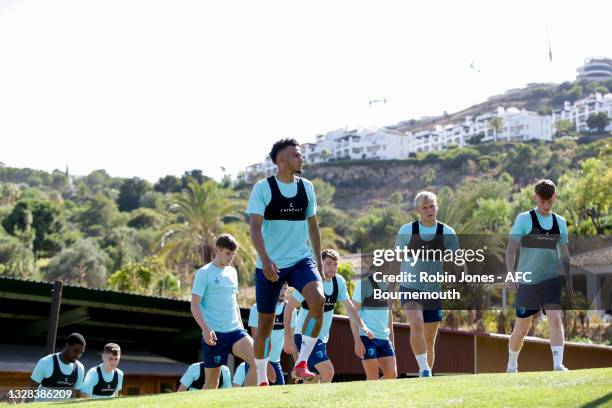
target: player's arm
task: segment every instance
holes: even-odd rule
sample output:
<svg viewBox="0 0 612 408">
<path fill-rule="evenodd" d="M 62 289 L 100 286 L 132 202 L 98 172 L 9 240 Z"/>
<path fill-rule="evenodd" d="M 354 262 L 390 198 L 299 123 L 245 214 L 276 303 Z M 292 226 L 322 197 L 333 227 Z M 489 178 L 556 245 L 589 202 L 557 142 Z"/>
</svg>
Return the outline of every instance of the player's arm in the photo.
<svg viewBox="0 0 612 408">
<path fill-rule="evenodd" d="M 392 300 L 388 300 L 388 304 L 389 314 L 388 322 L 390 333 L 390 340 L 393 347 L 395 348 L 394 341 L 394 337 L 393 316 L 393 302 Z"/>
<path fill-rule="evenodd" d="M 301 304 L 292 296 L 290 296 L 287 303 L 285 307 L 283 318 L 285 338 L 283 348 L 285 352 L 290 355 L 294 355 L 295 348 L 296 348 L 294 340 L 294 330 L 291 326 L 292 317 L 294 310 Z"/>
<path fill-rule="evenodd" d="M 505 259 L 507 272 L 513 274 L 514 274 L 515 270 L 515 266 L 516 256 L 519 251 L 521 246 L 520 242 L 510 237 L 508 241 L 508 245 L 506 249 Z M 516 289 L 518 285 L 514 282 L 510 282 L 509 287 L 512 289 Z"/>
<path fill-rule="evenodd" d="M 559 255 L 561 273 L 562 273 L 566 280 L 567 294 L 571 302 L 573 295 L 573 287 L 571 273 L 571 269 L 570 256 L 568 246 L 566 243 L 558 246 L 558 257 Z"/>
<path fill-rule="evenodd" d="M 244 331 L 244 325 L 243 323 L 241 314 L 239 305 L 236 305 L 236 311 L 240 325 L 240 326 Z"/>
<path fill-rule="evenodd" d="M 187 387 L 183 384 L 181 383 L 178 388 L 177 391 L 178 392 L 183 392 L 187 391 Z"/>
<path fill-rule="evenodd" d="M 261 260 L 263 269 L 264 276 L 271 281 L 278 281 L 278 267 L 270 258 L 266 250 L 262 232 L 263 216 L 259 214 L 251 214 L 250 219 L 250 234 L 252 242 Z"/>
<path fill-rule="evenodd" d="M 317 255 L 316 260 L 319 273 L 323 278 L 323 273 L 321 253 L 321 246 L 320 231 L 317 217 L 318 216 L 314 215 L 308 218 L 308 225 L 310 242 L 313 248 L 313 253 Z"/>
<path fill-rule="evenodd" d="M 360 358 L 364 358 L 365 348 L 360 337 L 357 323 L 353 319 L 349 319 L 350 328 L 353 336 L 354 342 L 354 351 L 356 355 Z M 361 303 L 354 300 L 351 303 L 353 309 L 357 314 L 361 307 Z"/>
<path fill-rule="evenodd" d="M 200 307 L 202 297 L 198 295 L 192 294 L 191 305 L 191 313 L 201 329 L 204 336 L 205 342 L 209 345 L 214 346 L 216 343 L 216 336 L 215 332 L 210 329 L 204 317 L 201 312 Z"/>
<path fill-rule="evenodd" d="M 369 330 L 359 314 L 356 308 L 350 298 L 348 298 L 342 302 L 346 310 L 349 317 L 350 321 L 355 323 L 355 327 L 359 327 L 370 339 L 374 339 L 374 334 Z M 353 332 L 353 325 L 351 325 L 351 329 Z M 353 337 L 355 338 L 355 333 L 353 333 Z"/>
</svg>

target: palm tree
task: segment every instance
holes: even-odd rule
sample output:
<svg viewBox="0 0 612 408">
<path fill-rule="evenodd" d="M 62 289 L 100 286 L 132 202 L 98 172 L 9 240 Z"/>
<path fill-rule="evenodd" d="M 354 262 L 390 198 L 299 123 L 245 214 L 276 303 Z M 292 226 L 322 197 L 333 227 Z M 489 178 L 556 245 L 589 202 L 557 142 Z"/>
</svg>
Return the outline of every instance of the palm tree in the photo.
<svg viewBox="0 0 612 408">
<path fill-rule="evenodd" d="M 488 123 L 489 127 L 494 130 L 494 139 L 495 143 L 497 141 L 497 137 L 499 132 L 503 127 L 504 121 L 503 123 L 503 118 L 497 116 L 492 118 L 491 118 Z"/>
<path fill-rule="evenodd" d="M 254 266 L 254 250 L 248 235 L 247 224 L 243 221 L 245 204 L 242 200 L 232 197 L 230 190 L 224 189 L 210 179 L 201 185 L 192 182 L 174 201 L 180 223 L 169 225 L 162 231 L 159 241 L 159 253 L 165 257 L 167 262 L 178 268 L 182 283 L 188 283 L 188 274 L 209 262 L 214 258 L 214 249 L 216 238 L 223 233 L 229 233 L 235 237 L 240 246 L 234 263 L 239 273 L 241 284 L 250 282 L 250 272 Z"/>
</svg>

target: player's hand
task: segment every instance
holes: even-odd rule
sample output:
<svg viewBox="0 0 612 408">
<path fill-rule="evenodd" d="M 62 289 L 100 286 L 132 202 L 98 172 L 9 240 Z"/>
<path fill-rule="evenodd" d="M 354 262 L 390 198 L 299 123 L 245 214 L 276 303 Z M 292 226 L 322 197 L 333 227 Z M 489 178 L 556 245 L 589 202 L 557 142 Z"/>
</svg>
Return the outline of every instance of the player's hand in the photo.
<svg viewBox="0 0 612 408">
<path fill-rule="evenodd" d="M 375 337 L 375 335 L 364 325 L 361 329 L 369 339 L 374 339 Z"/>
<path fill-rule="evenodd" d="M 217 338 L 216 334 L 213 330 L 207 329 L 203 332 L 204 339 L 207 345 L 211 346 L 215 346 L 216 344 Z"/>
<path fill-rule="evenodd" d="M 268 260 L 264 261 L 262 259 L 263 273 L 267 280 L 274 282 L 278 281 L 279 277 L 278 272 L 279 274 L 279 270 L 277 266 L 272 260 Z"/>
<path fill-rule="evenodd" d="M 364 358 L 365 348 L 360 339 L 359 341 L 355 341 L 355 343 L 354 350 L 356 355 L 361 359 L 363 359 Z"/>
<path fill-rule="evenodd" d="M 291 334 L 286 334 L 285 337 L 283 348 L 284 352 L 289 355 L 293 355 L 293 353 L 296 347 L 295 344 L 294 340 Z"/>
</svg>

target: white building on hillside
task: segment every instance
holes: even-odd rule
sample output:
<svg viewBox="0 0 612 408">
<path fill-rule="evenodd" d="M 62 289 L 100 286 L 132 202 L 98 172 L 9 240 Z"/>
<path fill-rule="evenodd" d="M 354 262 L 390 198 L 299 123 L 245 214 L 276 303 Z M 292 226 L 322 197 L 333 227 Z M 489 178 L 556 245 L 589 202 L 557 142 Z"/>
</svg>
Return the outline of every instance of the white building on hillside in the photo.
<svg viewBox="0 0 612 408">
<path fill-rule="evenodd" d="M 588 130 L 587 120 L 590 114 L 603 112 L 606 113 L 611 120 L 611 124 L 605 129 L 612 132 L 612 94 L 603 95 L 599 93 L 595 93 L 583 99 L 577 101 L 573 104 L 566 100 L 563 108 L 552 112 L 552 125 L 556 124 L 560 120 L 568 120 L 573 123 L 577 131 L 584 131 Z"/>
<path fill-rule="evenodd" d="M 513 107 L 507 108 L 499 107 L 495 110 L 476 116 L 473 121 L 468 119 L 469 133 L 467 140 L 480 134 L 484 135 L 483 141 L 523 141 L 536 139 L 539 140 L 552 140 L 551 118 L 547 116 L 542 116 L 524 109 L 520 110 Z M 499 130 L 494 129 L 490 124 L 491 119 L 497 117 L 501 118 L 501 126 Z"/>
</svg>

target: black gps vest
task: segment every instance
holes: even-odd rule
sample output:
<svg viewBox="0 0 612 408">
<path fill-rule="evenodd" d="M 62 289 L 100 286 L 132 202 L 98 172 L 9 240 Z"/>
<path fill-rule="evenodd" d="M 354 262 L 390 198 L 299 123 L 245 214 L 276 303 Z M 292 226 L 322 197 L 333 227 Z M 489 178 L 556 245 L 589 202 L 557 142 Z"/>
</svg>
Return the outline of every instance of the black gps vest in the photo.
<svg viewBox="0 0 612 408">
<path fill-rule="evenodd" d="M 97 396 L 112 396 L 117 389 L 118 383 L 118 372 L 115 368 L 113 377 L 110 383 L 104 380 L 100 366 L 97 367 L 98 380 L 97 384 L 93 388 L 93 394 Z"/>
<path fill-rule="evenodd" d="M 78 380 L 78 366 L 76 362 L 73 363 L 73 370 L 68 376 L 61 371 L 59 363 L 58 355 L 54 353 L 53 358 L 53 371 L 51 376 L 42 380 L 41 385 L 47 388 L 73 388 Z"/>
<path fill-rule="evenodd" d="M 285 303 L 280 313 L 275 315 L 273 330 L 283 330 L 284 328 L 284 314 L 286 303 Z"/>
<path fill-rule="evenodd" d="M 425 250 L 444 250 L 444 237 L 443 224 L 438 222 L 437 221 L 437 225 L 435 235 L 432 240 L 423 240 L 420 234 L 420 225 L 419 221 L 412 222 L 412 229 L 410 241 L 408 248 L 414 250 L 420 249 Z"/>
<path fill-rule="evenodd" d="M 205 371 L 204 362 L 200 362 L 202 363 L 199 363 L 200 367 L 200 374 L 197 380 L 193 381 L 191 385 L 187 386 L 187 389 L 192 388 L 198 389 L 199 390 L 203 389 L 205 382 Z"/>
<path fill-rule="evenodd" d="M 333 310 L 338 297 L 339 290 L 336 275 L 332 279 L 333 288 L 332 293 L 328 295 L 324 293 L 325 299 L 324 312 L 327 312 Z M 302 301 L 302 308 L 309 310 L 306 300 Z"/>
<path fill-rule="evenodd" d="M 362 308 L 378 308 L 376 309 L 384 308 L 388 308 L 387 300 L 381 299 L 374 299 L 374 289 L 381 289 L 378 283 L 374 280 L 373 275 L 369 275 L 367 278 L 370 283 L 372 287 L 372 294 L 364 298 L 362 304 Z M 364 287 L 363 289 L 363 282 L 361 286 L 361 290 L 363 293 Z"/>
<path fill-rule="evenodd" d="M 555 249 L 560 236 L 560 230 L 556 215 L 552 213 L 553 223 L 551 230 L 545 230 L 540 224 L 535 210 L 531 210 L 529 213 L 531 217 L 532 225 L 531 231 L 521 239 L 521 246 L 527 248 L 551 249 Z"/>
<path fill-rule="evenodd" d="M 302 178 L 298 178 L 297 183 L 297 194 L 293 197 L 286 197 L 282 195 L 277 182 L 275 176 L 267 177 L 271 192 L 271 199 L 265 209 L 264 216 L 264 220 L 275 220 L 302 221 L 306 220 L 306 211 L 309 202 Z"/>
</svg>

